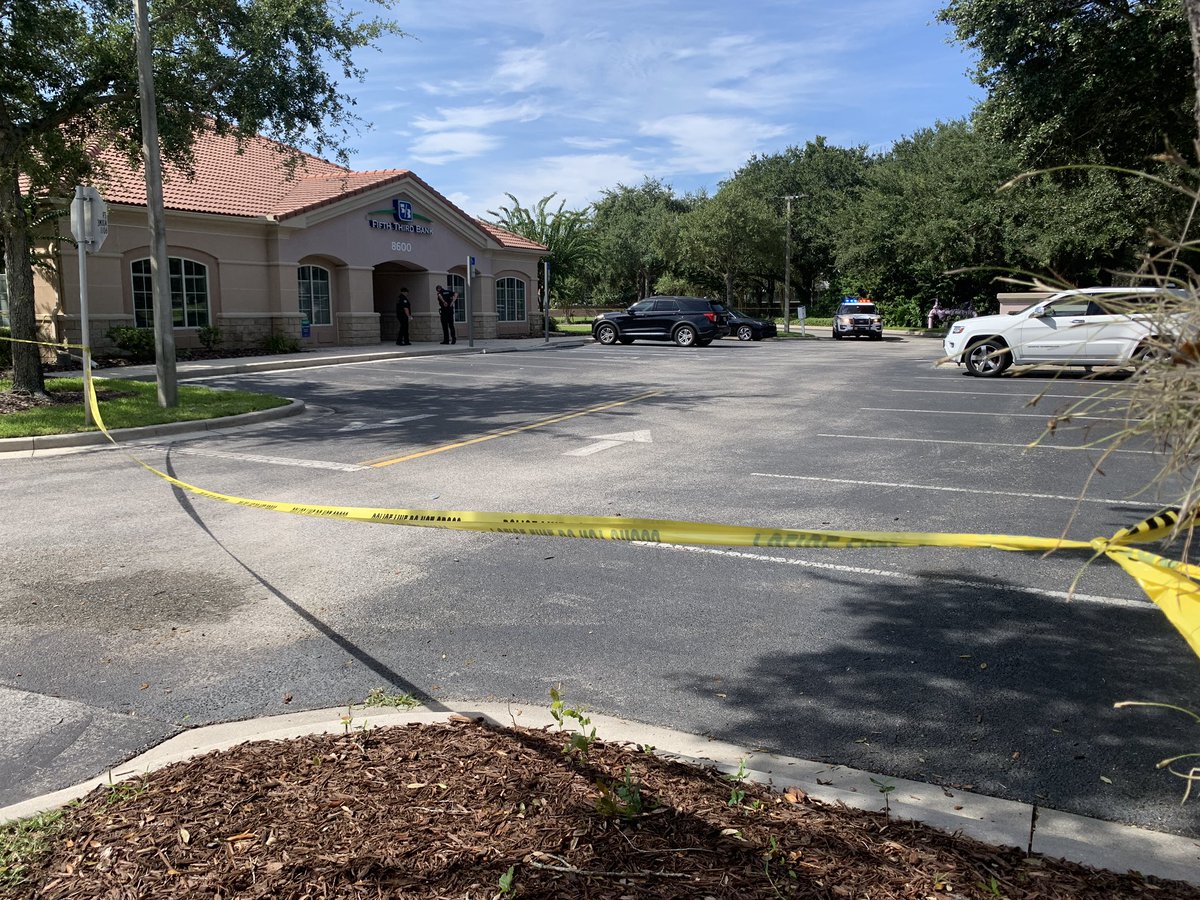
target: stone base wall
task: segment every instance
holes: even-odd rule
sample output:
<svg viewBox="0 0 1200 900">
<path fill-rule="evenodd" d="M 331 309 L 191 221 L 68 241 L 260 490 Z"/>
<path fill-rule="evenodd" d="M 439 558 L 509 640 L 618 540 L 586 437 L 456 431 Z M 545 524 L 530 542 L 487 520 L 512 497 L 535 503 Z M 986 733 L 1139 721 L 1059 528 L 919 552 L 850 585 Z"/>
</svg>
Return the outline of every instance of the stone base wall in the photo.
<svg viewBox="0 0 1200 900">
<path fill-rule="evenodd" d="M 338 339 L 338 345 L 352 346 L 378 344 L 381 342 L 380 315 L 374 312 L 366 313 L 337 313 Z M 392 340 L 394 341 L 395 324 L 393 319 L 393 335 Z"/>
<path fill-rule="evenodd" d="M 302 316 L 298 313 L 229 314 L 217 315 L 216 326 L 220 333 L 221 341 L 220 346 L 241 349 L 261 346 L 271 337 L 276 334 L 300 340 Z"/>
</svg>

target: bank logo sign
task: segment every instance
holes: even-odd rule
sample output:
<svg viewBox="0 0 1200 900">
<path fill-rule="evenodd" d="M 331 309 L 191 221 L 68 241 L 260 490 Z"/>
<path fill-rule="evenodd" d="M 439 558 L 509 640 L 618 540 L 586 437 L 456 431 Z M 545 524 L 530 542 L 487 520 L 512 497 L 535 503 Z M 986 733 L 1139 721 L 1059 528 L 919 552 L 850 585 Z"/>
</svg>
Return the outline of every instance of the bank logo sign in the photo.
<svg viewBox="0 0 1200 900">
<path fill-rule="evenodd" d="M 367 213 L 368 226 L 373 229 L 431 235 L 433 231 L 429 225 L 419 223 L 432 223 L 431 219 L 414 211 L 411 202 L 394 197 L 391 208 L 374 210 Z"/>
</svg>

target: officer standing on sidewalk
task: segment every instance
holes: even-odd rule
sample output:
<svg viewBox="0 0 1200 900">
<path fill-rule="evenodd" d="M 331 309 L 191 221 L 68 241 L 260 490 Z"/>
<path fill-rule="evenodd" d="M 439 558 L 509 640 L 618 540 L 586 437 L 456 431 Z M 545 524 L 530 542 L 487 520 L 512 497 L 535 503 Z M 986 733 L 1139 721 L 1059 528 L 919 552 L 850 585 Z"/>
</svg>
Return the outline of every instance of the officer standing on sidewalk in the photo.
<svg viewBox="0 0 1200 900">
<path fill-rule="evenodd" d="M 406 287 L 401 287 L 396 303 L 396 314 L 398 321 L 398 331 L 396 341 L 397 345 L 410 345 L 410 321 L 412 316 L 411 305 Z"/>
<path fill-rule="evenodd" d="M 453 289 L 448 287 L 444 289 L 439 284 L 436 288 L 440 319 L 443 333 L 442 344 L 456 344 L 456 333 L 454 320 L 455 304 L 457 294 Z"/>
</svg>

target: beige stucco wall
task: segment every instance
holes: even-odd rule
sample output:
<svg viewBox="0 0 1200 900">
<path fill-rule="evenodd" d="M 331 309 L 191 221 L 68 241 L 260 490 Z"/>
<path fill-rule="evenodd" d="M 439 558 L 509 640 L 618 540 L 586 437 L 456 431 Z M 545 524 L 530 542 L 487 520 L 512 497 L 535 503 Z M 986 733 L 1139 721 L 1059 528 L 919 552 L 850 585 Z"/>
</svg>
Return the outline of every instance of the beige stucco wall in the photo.
<svg viewBox="0 0 1200 900">
<path fill-rule="evenodd" d="M 220 330 L 224 347 L 254 347 L 274 333 L 295 338 L 305 345 L 370 344 L 395 340 L 394 301 L 400 285 L 408 287 L 414 315 L 412 340 L 441 340 L 434 291 L 451 273 L 465 277 L 468 255 L 477 258 L 471 286 L 472 322 L 476 338 L 540 333 L 541 321 L 536 312 L 538 252 L 502 248 L 481 228 L 416 184 L 370 192 L 281 221 L 167 211 L 168 255 L 192 259 L 207 266 L 210 322 Z M 101 352 L 112 348 L 103 335 L 112 325 L 134 325 L 131 264 L 150 255 L 146 209 L 109 205 L 110 232 L 100 252 L 87 255 L 88 293 L 92 346 Z M 80 339 L 78 264 L 75 245 L 61 239 L 51 245 L 58 275 L 40 279 L 36 292 L 38 311 L 56 337 L 76 342 Z M 330 271 L 331 325 L 310 327 L 310 336 L 302 339 L 296 270 L 302 265 L 322 266 Z M 497 277 L 515 277 L 525 281 L 527 317 L 523 322 L 497 323 L 494 283 Z M 393 198 L 406 199 L 426 221 L 418 221 L 430 234 L 372 228 L 369 220 L 388 221 Z M 176 344 L 182 348 L 199 346 L 196 328 L 176 328 Z M 69 234 L 69 221 L 63 219 L 62 234 Z M 460 338 L 466 335 L 466 323 L 459 323 Z"/>
</svg>

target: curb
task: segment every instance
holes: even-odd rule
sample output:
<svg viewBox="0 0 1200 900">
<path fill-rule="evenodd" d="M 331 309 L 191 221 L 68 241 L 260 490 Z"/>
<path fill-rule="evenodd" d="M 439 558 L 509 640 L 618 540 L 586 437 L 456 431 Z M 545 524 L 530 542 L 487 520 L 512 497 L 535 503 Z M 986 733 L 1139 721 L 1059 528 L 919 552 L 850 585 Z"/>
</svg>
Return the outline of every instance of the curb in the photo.
<svg viewBox="0 0 1200 900">
<path fill-rule="evenodd" d="M 304 412 L 306 407 L 303 401 L 291 399 L 287 405 L 214 419 L 203 419 L 121 429 L 113 429 L 109 432 L 115 439 L 134 440 L 169 435 L 221 429 L 287 418 Z M 108 439 L 101 432 L 82 432 L 74 433 L 0 439 L 0 453 L 17 452 L 32 452 L 40 450 L 82 447 L 109 444 Z"/>
<path fill-rule="evenodd" d="M 1032 849 L 1032 853 L 1119 872 L 1131 871 L 1200 885 L 1200 841 L 1038 807 L 1036 827 L 1030 840 L 1034 809 L 1030 805 L 898 778 L 889 778 L 850 768 L 752 750 L 700 736 L 604 715 L 590 716 L 602 740 L 650 747 L 657 755 L 734 774 L 744 766 L 746 778 L 780 790 L 796 785 L 815 800 L 873 811 L 881 809 L 880 783 L 893 787 L 889 800 L 892 817 L 919 822 L 952 833 L 960 833 L 989 844 Z M 207 726 L 184 731 L 131 760 L 85 782 L 0 809 L 0 825 L 60 807 L 99 787 L 136 777 L 175 763 L 250 741 L 278 740 L 343 731 L 345 706 Z M 458 707 L 387 712 L 380 708 L 353 707 L 354 719 L 349 727 L 369 728 L 445 722 L 454 717 L 481 718 L 498 727 L 553 728 L 556 724 L 546 708 L 520 704 L 463 704 Z"/>
</svg>

